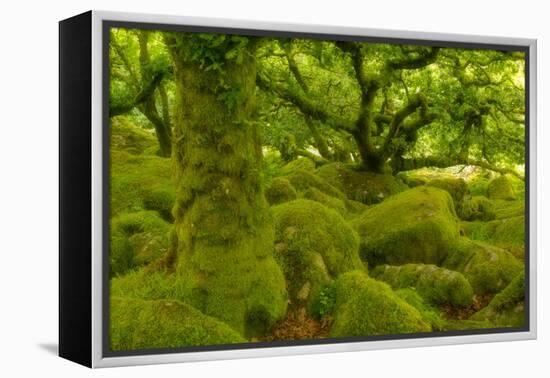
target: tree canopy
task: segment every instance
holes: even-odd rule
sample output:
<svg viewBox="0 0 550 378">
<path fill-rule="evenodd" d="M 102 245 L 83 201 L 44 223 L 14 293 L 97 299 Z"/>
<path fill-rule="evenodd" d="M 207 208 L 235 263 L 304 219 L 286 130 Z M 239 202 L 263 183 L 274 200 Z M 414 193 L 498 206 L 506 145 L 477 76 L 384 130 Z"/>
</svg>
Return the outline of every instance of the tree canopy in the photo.
<svg viewBox="0 0 550 378">
<path fill-rule="evenodd" d="M 375 172 L 397 172 L 426 166 L 443 167 L 458 165 L 475 165 L 502 173 L 511 173 L 519 177 L 523 176 L 525 119 L 524 54 L 517 52 L 381 43 L 236 36 L 232 34 L 192 34 L 192 42 L 186 51 L 207 70 L 223 70 L 226 60 L 241 61 L 251 42 L 257 45 L 254 52 L 257 63 L 256 89 L 255 94 L 257 108 L 250 122 L 257 122 L 261 130 L 264 146 L 279 151 L 283 160 L 290 161 L 301 155 L 314 160 L 318 165 L 331 161 L 355 162 L 362 169 Z M 111 32 L 111 116 L 130 113 L 146 127 L 155 127 L 161 155 L 170 156 L 171 144 L 174 87 L 171 56 L 167 48 L 167 33 L 152 31 L 116 29 Z M 228 104 L 239 100 L 239 88 L 223 91 L 225 83 L 218 83 L 218 91 Z"/>
</svg>

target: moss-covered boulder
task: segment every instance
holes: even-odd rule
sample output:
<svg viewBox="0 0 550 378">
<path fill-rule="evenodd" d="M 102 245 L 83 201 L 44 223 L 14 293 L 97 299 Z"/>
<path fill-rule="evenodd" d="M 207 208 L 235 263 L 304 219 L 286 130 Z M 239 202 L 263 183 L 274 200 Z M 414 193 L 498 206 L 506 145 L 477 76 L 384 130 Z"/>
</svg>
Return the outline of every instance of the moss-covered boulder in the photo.
<svg viewBox="0 0 550 378">
<path fill-rule="evenodd" d="M 461 273 L 432 265 L 418 264 L 406 264 L 399 266 L 380 265 L 369 273 L 373 277 L 389 284 L 393 289 L 408 288 L 415 288 L 420 296 L 430 303 L 438 305 L 443 305 L 447 304 L 460 307 L 470 306 L 473 298 L 473 291 L 469 282 Z"/>
<path fill-rule="evenodd" d="M 358 254 L 358 238 L 355 232 L 344 220 L 339 213 L 311 200 L 300 199 L 272 207 L 272 211 L 276 230 L 275 243 L 275 255 L 283 269 L 285 275 L 291 303 L 298 306 L 309 306 L 322 287 L 341 274 L 351 270 L 364 269 Z"/>
<path fill-rule="evenodd" d="M 473 315 L 470 319 L 477 321 L 489 321 L 497 327 L 522 327 L 525 323 L 525 311 L 524 307 L 525 295 L 525 274 L 522 270 L 511 282 L 507 287 L 495 296 L 487 306 Z"/>
<path fill-rule="evenodd" d="M 353 271 L 342 275 L 335 281 L 336 295 L 336 301 L 334 309 L 334 320 L 330 332 L 331 337 L 383 335 L 401 334 L 432 331 L 430 325 L 424 321 L 420 313 L 403 299 L 394 293 L 388 285 L 368 277 L 366 273 L 361 271 Z"/>
<path fill-rule="evenodd" d="M 498 219 L 488 222 L 475 221 L 473 222 L 462 222 L 461 227 L 467 237 L 471 239 L 488 243 L 504 249 L 510 252 L 518 259 L 523 260 L 525 249 L 525 217 L 522 215 L 509 218 Z"/>
<path fill-rule="evenodd" d="M 458 271 L 463 273 L 470 283 L 473 289 L 475 294 L 486 294 L 497 293 L 506 287 L 512 280 L 523 268 L 523 264 L 509 252 L 505 250 L 482 242 L 472 241 L 466 238 L 463 238 L 457 243 L 444 262 L 443 266 L 449 269 Z"/>
<path fill-rule="evenodd" d="M 372 204 L 381 202 L 388 197 L 407 189 L 407 187 L 401 180 L 397 179 L 391 175 L 387 175 L 361 171 L 357 167 L 340 163 L 332 163 L 321 166 L 315 174 L 331 185 L 337 188 L 347 196 L 347 198 L 353 200 L 367 204 Z"/>
<path fill-rule="evenodd" d="M 411 288 L 403 288 L 395 290 L 395 294 L 404 300 L 409 304 L 415 308 L 420 314 L 425 323 L 429 324 L 433 331 L 440 331 L 444 330 L 445 320 L 439 310 L 428 303 L 423 299 L 415 289 Z"/>
<path fill-rule="evenodd" d="M 370 207 L 359 216 L 351 221 L 351 225 L 356 229 L 360 237 L 360 256 L 372 266 L 383 264 L 398 265 L 406 263 L 426 263 L 440 265 L 445 259 L 447 254 L 459 237 L 459 225 L 454 210 L 452 199 L 447 192 L 437 188 L 422 186 L 398 194 L 377 205 Z"/>
<path fill-rule="evenodd" d="M 512 184 L 505 174 L 493 179 L 489 183 L 487 189 L 487 194 L 490 199 L 512 200 L 516 200 L 516 195 Z"/>
<path fill-rule="evenodd" d="M 215 345 L 247 342 L 245 339 L 227 325 L 211 317 L 205 315 L 187 304 L 178 301 L 166 300 L 158 300 L 150 301 L 117 297 L 111 297 L 110 308 L 110 346 L 112 350 L 119 351 L 160 348 L 174 348 L 188 346 Z"/>
<path fill-rule="evenodd" d="M 524 199 L 514 201 L 508 200 L 491 200 L 495 214 L 495 219 L 503 219 L 526 215 L 525 214 L 525 203 Z"/>
<path fill-rule="evenodd" d="M 280 169 L 280 173 L 282 176 L 291 175 L 299 171 L 304 171 L 313 172 L 315 169 L 315 163 L 310 159 L 301 157 L 297 159 L 293 160 L 285 165 Z"/>
<path fill-rule="evenodd" d="M 112 277 L 110 281 L 110 296 L 148 300 L 155 300 L 168 299 L 173 300 L 186 301 L 184 294 L 180 292 L 177 284 L 178 276 L 173 273 L 165 269 L 151 269 L 148 267 L 143 267 L 139 269 L 132 270 L 123 275 Z"/>
<path fill-rule="evenodd" d="M 134 267 L 147 264 L 157 259 L 166 253 L 170 245 L 170 234 L 172 230 L 172 225 L 162 219 L 156 211 L 140 211 L 138 212 L 121 214 L 113 218 L 111 222 L 110 243 L 109 257 L 111 274 L 116 275 L 120 274 Z"/>
<path fill-rule="evenodd" d="M 477 174 L 469 178 L 467 182 L 468 188 L 469 193 L 473 196 L 487 196 L 487 191 L 490 179 L 485 175 L 481 174 Z"/>
<path fill-rule="evenodd" d="M 328 208 L 335 210 L 343 216 L 346 216 L 348 212 L 345 201 L 341 199 L 334 197 L 328 195 L 324 193 L 316 188 L 311 188 L 303 192 L 303 198 L 311 200 L 320 203 Z"/>
<path fill-rule="evenodd" d="M 444 319 L 442 327 L 444 331 L 467 330 L 485 329 L 490 328 L 496 328 L 490 321 L 484 320 L 459 319 Z"/>
<path fill-rule="evenodd" d="M 476 196 L 470 197 L 468 196 L 463 200 L 458 208 L 458 214 L 460 218 L 465 220 L 472 221 L 476 220 L 489 221 L 495 219 L 496 215 L 494 203 L 485 196 Z"/>
<path fill-rule="evenodd" d="M 171 223 L 175 220 L 172 214 L 172 210 L 174 206 L 175 200 L 175 196 L 174 192 L 172 188 L 168 187 L 169 188 L 153 188 L 149 191 L 145 191 L 143 194 L 143 207 L 148 210 L 152 210 L 157 211 L 162 218 L 167 221 Z"/>
<path fill-rule="evenodd" d="M 451 176 L 446 176 L 438 178 L 435 178 L 427 182 L 426 185 L 439 188 L 444 190 L 448 192 L 452 197 L 457 209 L 460 205 L 464 197 L 468 192 L 468 187 L 466 182 L 463 178 Z"/>
<path fill-rule="evenodd" d="M 171 159 L 164 158 L 148 153 L 152 149 L 157 151 L 159 147 L 153 131 L 140 128 L 123 116 L 118 116 L 111 119 L 110 134 L 111 181 L 110 185 L 110 211 L 113 216 L 123 212 L 134 212 L 144 209 L 157 211 L 166 220 L 172 222 L 173 218 L 171 213 L 175 200 L 175 192 L 172 177 Z"/>
<path fill-rule="evenodd" d="M 110 118 L 110 143 L 111 149 L 120 151 L 123 150 L 129 153 L 138 155 L 155 146 L 158 146 L 158 142 L 156 141 L 153 130 L 147 130 L 139 127 L 130 121 L 127 117 L 120 116 Z"/>
<path fill-rule="evenodd" d="M 312 188 L 314 188 L 332 197 L 338 198 L 343 200 L 347 198 L 341 191 L 327 182 L 323 179 L 314 174 L 309 171 L 303 170 L 298 170 L 291 175 L 285 177 L 293 186 L 298 192 L 302 193 Z"/>
<path fill-rule="evenodd" d="M 112 217 L 124 212 L 134 212 L 145 209 L 156 210 L 166 220 L 172 219 L 171 211 L 175 201 L 175 190 L 172 178 L 171 160 L 156 156 L 134 155 L 123 150 L 111 150 L 110 210 Z"/>
<path fill-rule="evenodd" d="M 511 252 L 515 256 L 523 260 L 525 249 L 525 215 L 508 218 L 492 222 L 494 229 L 491 239 L 493 243 Z"/>
<path fill-rule="evenodd" d="M 266 198 L 270 205 L 274 205 L 294 200 L 298 197 L 296 191 L 290 182 L 286 178 L 278 177 L 273 179 L 269 186 L 266 188 L 265 193 Z"/>
</svg>

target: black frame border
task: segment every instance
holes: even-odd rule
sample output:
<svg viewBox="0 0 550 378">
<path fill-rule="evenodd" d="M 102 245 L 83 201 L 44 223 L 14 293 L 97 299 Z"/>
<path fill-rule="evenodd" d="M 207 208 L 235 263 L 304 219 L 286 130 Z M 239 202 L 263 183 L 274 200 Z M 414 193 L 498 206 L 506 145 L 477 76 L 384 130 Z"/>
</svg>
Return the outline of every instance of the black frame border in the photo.
<svg viewBox="0 0 550 378">
<path fill-rule="evenodd" d="M 102 253 L 102 300 L 103 310 L 101 319 L 102 358 L 216 351 L 337 344 L 373 341 L 402 340 L 411 339 L 493 334 L 504 334 L 530 331 L 530 270 L 530 215 L 530 130 L 531 126 L 530 111 L 531 107 L 530 96 L 530 46 L 506 44 L 473 42 L 442 41 L 426 39 L 345 35 L 307 32 L 295 32 L 280 30 L 271 30 L 155 23 L 109 20 L 103 20 L 101 25 L 102 35 L 102 165 L 103 180 L 102 197 L 102 224 L 103 228 Z M 430 332 L 391 335 L 362 336 L 335 338 L 266 342 L 255 342 L 172 348 L 141 349 L 124 351 L 111 351 L 109 343 L 109 321 L 110 317 L 109 296 L 109 244 L 110 222 L 109 196 L 110 182 L 110 153 L 109 104 L 109 45 L 111 28 L 117 28 L 185 32 L 234 34 L 249 36 L 280 38 L 296 38 L 393 44 L 406 44 L 450 48 L 454 48 L 521 52 L 525 54 L 525 181 L 525 258 L 524 262 L 525 274 L 524 327 L 497 328 Z"/>
</svg>

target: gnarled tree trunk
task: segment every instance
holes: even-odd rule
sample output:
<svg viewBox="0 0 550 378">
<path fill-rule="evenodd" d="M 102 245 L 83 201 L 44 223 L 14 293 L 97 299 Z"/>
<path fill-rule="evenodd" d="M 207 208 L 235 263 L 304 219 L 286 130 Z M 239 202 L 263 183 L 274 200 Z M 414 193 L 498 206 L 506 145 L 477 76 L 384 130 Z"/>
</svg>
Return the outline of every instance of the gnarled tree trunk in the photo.
<svg viewBox="0 0 550 378">
<path fill-rule="evenodd" d="M 167 41 L 174 57 L 177 90 L 174 138 L 174 158 L 177 183 L 177 195 L 175 211 L 175 228 L 177 236 L 177 252 L 175 268 L 181 290 L 193 305 L 205 313 L 223 320 L 239 331 L 249 336 L 263 333 L 286 313 L 287 299 L 284 277 L 273 256 L 274 232 L 261 186 L 260 173 L 262 153 L 256 124 L 251 120 L 254 104 L 256 67 L 250 40 L 241 64 L 222 60 L 220 70 L 207 70 L 191 57 L 193 34 L 173 34 Z M 226 56 L 226 51 L 220 50 L 219 56 Z"/>
</svg>

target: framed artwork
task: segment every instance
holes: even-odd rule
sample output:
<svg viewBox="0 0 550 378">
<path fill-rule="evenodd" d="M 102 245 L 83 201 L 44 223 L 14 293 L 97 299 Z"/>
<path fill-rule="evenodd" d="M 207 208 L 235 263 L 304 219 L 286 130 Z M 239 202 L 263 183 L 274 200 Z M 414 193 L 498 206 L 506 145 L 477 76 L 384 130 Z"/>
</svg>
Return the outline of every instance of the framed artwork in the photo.
<svg viewBox="0 0 550 378">
<path fill-rule="evenodd" d="M 87 366 L 98 367 L 279 355 L 527 339 L 536 338 L 536 40 L 443 34 L 91 11 L 60 22 L 60 356 Z"/>
</svg>

